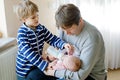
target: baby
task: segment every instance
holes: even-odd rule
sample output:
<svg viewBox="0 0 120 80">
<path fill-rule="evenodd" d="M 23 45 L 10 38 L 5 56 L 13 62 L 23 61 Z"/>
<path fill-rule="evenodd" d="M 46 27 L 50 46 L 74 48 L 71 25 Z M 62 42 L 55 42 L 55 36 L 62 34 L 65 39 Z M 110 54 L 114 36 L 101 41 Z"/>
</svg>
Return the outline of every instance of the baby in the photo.
<svg viewBox="0 0 120 80">
<path fill-rule="evenodd" d="M 81 66 L 81 59 L 80 61 L 79 57 L 75 56 L 75 55 L 73 52 L 74 55 L 67 55 L 67 51 L 65 49 L 61 50 L 57 50 L 57 49 L 51 46 L 47 49 L 47 54 L 48 52 L 47 56 L 47 60 L 51 61 L 55 61 L 57 63 L 53 66 L 52 67 L 53 69 L 58 70 L 67 69 L 71 71 L 75 71 L 74 72 L 79 70 Z"/>
</svg>

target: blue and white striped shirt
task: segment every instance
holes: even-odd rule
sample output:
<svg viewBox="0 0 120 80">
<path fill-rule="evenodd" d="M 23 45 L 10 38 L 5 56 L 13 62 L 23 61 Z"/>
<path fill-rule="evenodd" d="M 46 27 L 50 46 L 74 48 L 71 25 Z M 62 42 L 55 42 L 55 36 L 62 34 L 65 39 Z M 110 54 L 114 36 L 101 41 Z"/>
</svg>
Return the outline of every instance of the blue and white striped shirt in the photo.
<svg viewBox="0 0 120 80">
<path fill-rule="evenodd" d="M 42 25 L 40 24 L 37 26 L 35 31 L 28 27 L 24 24 L 19 28 L 18 33 L 17 39 L 18 45 L 18 53 L 16 61 L 16 71 L 18 75 L 24 77 L 30 70 L 33 66 L 37 66 L 41 71 L 45 71 L 43 70 L 48 66 L 48 62 L 46 62 L 46 61 L 41 58 L 43 57 L 41 57 L 44 44 L 44 42 L 46 42 L 51 45 L 58 48 L 63 49 L 63 47 L 65 43 L 65 42 L 56 36 L 54 35 L 47 29 Z"/>
</svg>

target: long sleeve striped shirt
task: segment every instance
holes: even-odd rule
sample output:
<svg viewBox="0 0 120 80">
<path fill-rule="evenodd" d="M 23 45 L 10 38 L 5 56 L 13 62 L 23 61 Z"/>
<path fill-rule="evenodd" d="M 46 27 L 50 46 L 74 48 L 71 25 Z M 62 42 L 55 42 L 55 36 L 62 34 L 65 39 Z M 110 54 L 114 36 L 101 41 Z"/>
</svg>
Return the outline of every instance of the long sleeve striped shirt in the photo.
<svg viewBox="0 0 120 80">
<path fill-rule="evenodd" d="M 41 71 L 45 71 L 44 70 L 48 65 L 48 64 L 45 60 L 41 59 L 43 58 L 41 57 L 44 44 L 44 42 L 46 42 L 51 45 L 58 48 L 63 49 L 63 47 L 65 44 L 65 42 L 56 36 L 54 35 L 47 29 L 42 25 L 40 23 L 36 28 L 36 30 L 34 30 L 28 27 L 24 24 L 19 28 L 18 33 L 17 39 L 18 45 L 18 52 L 16 62 L 16 71 L 17 75 L 21 76 L 22 77 L 26 76 L 26 75 L 30 70 L 33 66 L 34 66 L 38 67 Z"/>
</svg>

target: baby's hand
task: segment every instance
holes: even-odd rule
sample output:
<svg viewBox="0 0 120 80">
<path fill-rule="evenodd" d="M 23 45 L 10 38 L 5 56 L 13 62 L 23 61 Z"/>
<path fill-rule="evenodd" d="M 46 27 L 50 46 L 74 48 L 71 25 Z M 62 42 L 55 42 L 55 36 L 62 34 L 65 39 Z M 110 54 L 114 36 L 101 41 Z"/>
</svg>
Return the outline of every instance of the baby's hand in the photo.
<svg viewBox="0 0 120 80">
<path fill-rule="evenodd" d="M 72 45 L 67 43 L 67 44 L 64 45 L 64 46 L 68 53 L 68 55 L 73 55 L 74 49 L 74 47 Z"/>
<path fill-rule="evenodd" d="M 49 63 L 47 68 L 45 69 L 48 70 L 53 70 L 53 66 L 56 65 L 57 61 L 57 60 L 54 61 Z"/>
</svg>

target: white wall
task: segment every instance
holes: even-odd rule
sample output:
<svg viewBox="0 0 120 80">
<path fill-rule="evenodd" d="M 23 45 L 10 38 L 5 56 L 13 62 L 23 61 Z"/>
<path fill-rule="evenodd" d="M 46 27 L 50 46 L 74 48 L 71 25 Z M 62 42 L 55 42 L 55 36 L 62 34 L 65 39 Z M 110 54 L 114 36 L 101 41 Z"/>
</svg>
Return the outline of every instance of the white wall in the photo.
<svg viewBox="0 0 120 80">
<path fill-rule="evenodd" d="M 1 31 L 4 35 L 2 36 L 7 36 L 7 31 L 6 27 L 7 29 L 6 24 L 5 13 L 4 4 L 4 0 L 0 0 L 0 10 L 1 8 L 0 17 L 0 33 Z"/>
<path fill-rule="evenodd" d="M 7 36 L 10 37 L 16 37 L 18 28 L 19 28 L 19 21 L 16 16 L 16 15 L 13 11 L 13 6 L 20 0 L 11 0 L 13 1 L 9 0 L 4 0 L 5 2 L 5 12 L 6 16 L 7 30 Z"/>
<path fill-rule="evenodd" d="M 11 0 L 13 1 L 9 0 L 0 0 L 0 9 L 2 9 L 0 13 L 0 17 L 1 15 L 0 20 L 0 30 L 3 34 L 3 37 L 16 37 L 18 28 L 20 23 L 17 18 L 13 11 L 13 5 L 18 1 L 20 0 Z"/>
</svg>

